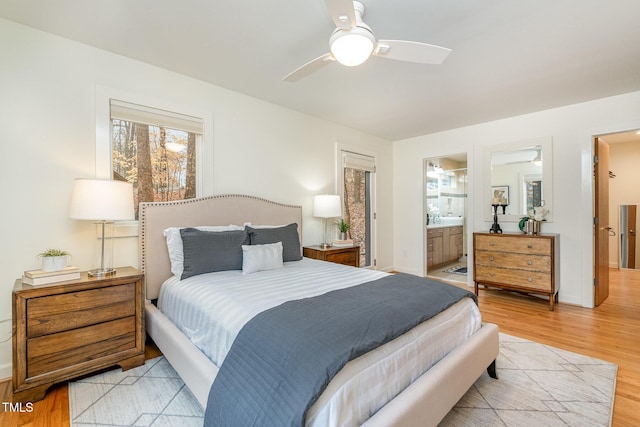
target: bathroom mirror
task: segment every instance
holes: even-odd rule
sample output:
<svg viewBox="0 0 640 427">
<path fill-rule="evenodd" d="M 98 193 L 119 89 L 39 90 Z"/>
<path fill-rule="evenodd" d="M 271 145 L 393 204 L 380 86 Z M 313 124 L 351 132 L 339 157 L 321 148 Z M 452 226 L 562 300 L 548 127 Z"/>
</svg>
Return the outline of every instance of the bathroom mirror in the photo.
<svg viewBox="0 0 640 427">
<path fill-rule="evenodd" d="M 552 199 L 552 137 L 542 137 L 533 139 L 485 147 L 484 152 L 484 188 L 483 197 L 485 209 L 485 221 L 493 221 L 491 204 L 507 204 L 503 214 L 502 207 L 498 208 L 498 222 L 518 222 L 533 207 L 543 204 L 549 211 L 545 218 L 549 223 L 553 217 Z"/>
</svg>

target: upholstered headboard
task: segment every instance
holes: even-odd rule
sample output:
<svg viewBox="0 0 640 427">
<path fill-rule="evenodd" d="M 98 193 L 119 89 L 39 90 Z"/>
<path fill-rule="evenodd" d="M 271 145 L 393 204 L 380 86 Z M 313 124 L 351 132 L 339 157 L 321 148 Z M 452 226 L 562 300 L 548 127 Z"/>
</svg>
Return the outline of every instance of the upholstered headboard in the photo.
<svg viewBox="0 0 640 427">
<path fill-rule="evenodd" d="M 169 227 L 190 227 L 212 225 L 222 225 L 251 223 L 255 225 L 284 225 L 297 222 L 300 239 L 302 239 L 302 206 L 286 205 L 251 196 L 241 195 L 221 195 L 209 197 L 169 202 L 141 203 L 139 213 L 140 228 L 139 235 L 139 265 L 145 276 L 147 299 L 154 299 L 158 297 L 161 284 L 171 276 L 169 256 L 163 231 Z"/>
</svg>

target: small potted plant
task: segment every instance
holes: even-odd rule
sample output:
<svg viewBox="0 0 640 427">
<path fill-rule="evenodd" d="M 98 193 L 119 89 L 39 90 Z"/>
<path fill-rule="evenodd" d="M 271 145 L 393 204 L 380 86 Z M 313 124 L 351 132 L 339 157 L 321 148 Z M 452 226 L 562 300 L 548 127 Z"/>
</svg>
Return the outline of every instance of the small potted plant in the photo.
<svg viewBox="0 0 640 427">
<path fill-rule="evenodd" d="M 63 250 L 57 249 L 47 249 L 47 250 L 37 255 L 41 259 L 43 271 L 52 271 L 63 270 L 67 265 L 68 258 L 70 255 L 69 253 Z"/>
<path fill-rule="evenodd" d="M 334 224 L 338 229 L 340 233 L 340 239 L 342 240 L 346 240 L 347 236 L 347 232 L 348 232 L 350 228 L 350 224 L 348 223 L 343 219 L 339 220 L 341 221 L 338 221 Z"/>
</svg>

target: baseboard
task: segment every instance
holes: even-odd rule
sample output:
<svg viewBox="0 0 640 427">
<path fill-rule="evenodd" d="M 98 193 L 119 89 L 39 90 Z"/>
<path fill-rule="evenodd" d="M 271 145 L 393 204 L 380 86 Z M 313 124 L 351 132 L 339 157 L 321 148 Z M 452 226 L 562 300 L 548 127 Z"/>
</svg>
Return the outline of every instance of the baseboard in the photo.
<svg viewBox="0 0 640 427">
<path fill-rule="evenodd" d="M 12 365 L 9 363 L 1 365 L 0 366 L 0 382 L 4 381 L 11 380 L 12 376 Z"/>
</svg>

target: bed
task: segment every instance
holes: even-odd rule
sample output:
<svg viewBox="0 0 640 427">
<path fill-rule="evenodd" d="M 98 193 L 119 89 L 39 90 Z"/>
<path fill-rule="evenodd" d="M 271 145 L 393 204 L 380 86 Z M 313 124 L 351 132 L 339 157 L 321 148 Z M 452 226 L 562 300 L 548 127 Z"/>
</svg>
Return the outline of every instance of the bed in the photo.
<svg viewBox="0 0 640 427">
<path fill-rule="evenodd" d="M 195 343 L 169 318 L 176 315 L 162 313 L 154 303 L 160 297 L 162 284 L 173 281 L 164 232 L 168 227 L 223 226 L 231 224 L 254 224 L 269 225 L 302 224 L 302 207 L 281 204 L 250 196 L 238 195 L 225 195 L 176 202 L 144 203 L 140 204 L 140 266 L 145 275 L 146 291 L 146 330 L 202 406 L 206 408 L 208 395 L 219 368 L 213 360 L 219 361 L 225 355 L 207 354 L 200 343 Z M 415 374 L 409 385 L 392 394 L 382 406 L 365 419 L 357 422 L 367 426 L 416 425 L 437 425 L 459 399 L 486 369 L 496 370 L 494 362 L 498 352 L 498 331 L 496 325 L 480 323 L 469 336 L 465 337 L 424 373 Z M 285 269 L 293 271 L 300 268 L 318 269 L 318 274 L 323 277 L 329 274 L 347 277 L 352 273 L 359 275 L 354 281 L 371 280 L 386 274 L 369 270 L 356 269 L 318 261 L 304 259 L 287 264 Z M 322 409 L 311 408 L 316 425 L 334 425 L 335 412 L 352 412 L 332 403 Z M 348 382 L 352 364 L 362 363 L 358 359 L 349 362 L 334 380 Z M 318 401 L 325 402 L 332 399 L 330 390 L 343 389 L 332 381 Z M 233 273 L 212 273 L 216 280 L 231 281 Z M 297 237 L 302 241 L 301 226 Z M 197 283 L 200 277 L 188 278 Z M 173 282 L 182 282 L 174 278 Z M 416 333 L 411 331 L 404 335 Z"/>
</svg>

